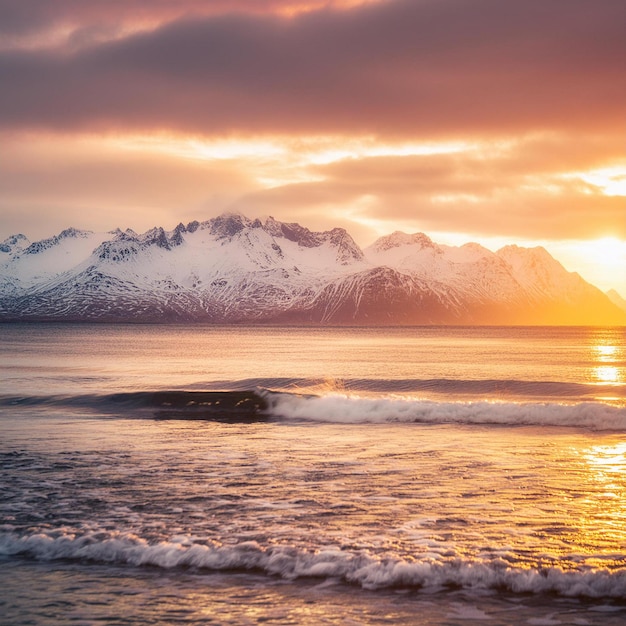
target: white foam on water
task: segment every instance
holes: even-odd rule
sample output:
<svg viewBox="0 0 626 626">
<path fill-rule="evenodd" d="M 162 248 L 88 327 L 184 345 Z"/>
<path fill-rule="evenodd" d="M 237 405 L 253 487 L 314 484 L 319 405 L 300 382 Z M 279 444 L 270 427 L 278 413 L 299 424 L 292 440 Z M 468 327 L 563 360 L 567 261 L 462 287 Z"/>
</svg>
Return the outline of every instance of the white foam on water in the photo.
<svg viewBox="0 0 626 626">
<path fill-rule="evenodd" d="M 268 393 L 267 398 L 269 404 L 268 413 L 277 418 L 351 424 L 400 422 L 407 423 L 529 425 L 585 428 L 595 430 L 626 431 L 626 407 L 616 406 L 595 402 L 572 404 L 550 403 L 515 403 L 482 401 L 472 402 L 440 402 L 402 397 L 385 397 L 375 398 L 333 393 L 317 396 Z"/>
<path fill-rule="evenodd" d="M 171 540 L 153 544 L 133 534 L 96 532 L 79 535 L 60 530 L 23 535 L 11 532 L 0 533 L 0 555 L 6 557 L 20 555 L 44 561 L 68 559 L 99 563 L 136 566 L 153 566 L 163 568 L 196 568 L 216 571 L 239 570 L 257 571 L 287 579 L 314 577 L 329 580 L 338 580 L 372 590 L 392 587 L 439 591 L 450 587 L 481 591 L 505 590 L 512 593 L 553 594 L 570 597 L 607 598 L 626 598 L 626 568 L 612 570 L 584 568 L 577 570 L 566 570 L 558 567 L 542 568 L 515 566 L 500 559 L 463 559 L 456 557 L 435 560 L 427 557 L 405 560 L 397 557 L 374 555 L 364 551 L 350 551 L 335 549 L 308 551 L 286 545 L 264 546 L 252 541 L 229 545 L 214 543 L 195 544 L 192 538 L 177 536 Z"/>
</svg>

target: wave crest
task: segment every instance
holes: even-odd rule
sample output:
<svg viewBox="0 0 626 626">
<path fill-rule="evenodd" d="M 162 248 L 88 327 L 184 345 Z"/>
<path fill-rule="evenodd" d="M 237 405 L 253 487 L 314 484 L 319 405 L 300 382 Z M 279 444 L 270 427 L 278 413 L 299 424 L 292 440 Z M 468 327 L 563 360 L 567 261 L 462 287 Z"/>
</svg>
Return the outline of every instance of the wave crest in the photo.
<svg viewBox="0 0 626 626">
<path fill-rule="evenodd" d="M 131 392 L 103 395 L 0 397 L 0 406 L 6 409 L 27 407 L 44 409 L 53 407 L 118 417 L 147 417 L 157 419 L 207 420 L 245 423 L 272 420 L 289 420 L 352 424 L 385 423 L 464 424 L 573 427 L 597 430 L 626 431 L 626 406 L 593 401 L 573 403 L 548 402 L 472 401 L 437 401 L 403 395 L 359 395 L 351 393 L 324 392 L 319 394 L 294 393 L 257 388 L 253 390 L 209 391 L 188 391 L 184 390 Z"/>
<path fill-rule="evenodd" d="M 476 590 L 504 590 L 515 593 L 550 594 L 572 597 L 605 598 L 622 598 L 626 596 L 626 568 L 612 570 L 604 569 L 565 570 L 559 567 L 532 568 L 515 566 L 501 559 L 485 560 L 451 557 L 447 559 L 422 558 L 411 561 L 392 556 L 382 557 L 370 554 L 366 551 L 351 551 L 332 548 L 309 551 L 289 546 L 264 546 L 252 541 L 227 546 L 216 543 L 195 543 L 191 537 L 174 537 L 170 541 L 151 544 L 133 534 L 111 533 L 95 533 L 79 536 L 57 532 L 49 534 L 42 533 L 22 536 L 15 533 L 0 533 L 0 554 L 6 556 L 22 555 L 39 560 L 74 560 L 107 564 L 160 567 L 165 569 L 190 568 L 218 571 L 255 571 L 287 579 L 310 578 L 336 579 L 372 590 L 391 587 L 434 590 L 457 588 Z"/>
<path fill-rule="evenodd" d="M 269 393 L 265 395 L 268 402 L 268 411 L 272 416 L 287 419 L 295 419 L 354 424 L 393 422 L 443 424 L 485 424 L 581 427 L 596 430 L 626 430 L 626 407 L 617 407 L 595 402 L 588 402 L 571 405 L 554 403 L 515 403 L 493 402 L 443 402 L 397 397 L 370 398 L 338 394 L 330 394 L 322 396 L 300 396 L 293 394 L 282 394 Z"/>
</svg>

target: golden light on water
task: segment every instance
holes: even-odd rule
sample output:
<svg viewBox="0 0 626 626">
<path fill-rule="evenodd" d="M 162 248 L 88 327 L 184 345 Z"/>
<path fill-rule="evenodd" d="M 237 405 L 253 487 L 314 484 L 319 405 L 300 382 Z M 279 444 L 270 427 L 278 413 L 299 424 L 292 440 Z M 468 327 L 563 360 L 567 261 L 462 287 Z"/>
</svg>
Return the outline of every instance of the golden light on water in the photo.
<svg viewBox="0 0 626 626">
<path fill-rule="evenodd" d="M 584 498 L 578 540 L 582 546 L 590 543 L 595 546 L 603 544 L 607 550 L 619 550 L 626 539 L 626 501 L 624 497 L 626 490 L 626 442 L 619 441 L 614 443 L 595 445 L 587 449 L 583 455 L 585 469 L 578 484 L 586 486 L 587 494 Z M 605 568 L 609 564 L 609 560 L 599 559 L 597 565 Z"/>
<path fill-rule="evenodd" d="M 603 474 L 612 473 L 617 473 L 622 474 L 626 473 L 626 442 L 620 442 L 612 445 L 600 445 L 594 446 L 587 451 L 586 458 L 590 466 L 602 470 Z"/>
<path fill-rule="evenodd" d="M 626 381 L 623 356 L 618 345 L 611 341 L 612 337 L 604 337 L 592 346 L 592 359 L 594 364 L 591 371 L 592 382 L 605 385 L 621 385 Z"/>
<path fill-rule="evenodd" d="M 613 345 L 599 345 L 595 348 L 599 356 L 600 360 L 602 360 L 615 355 L 617 351 L 617 347 Z"/>
<path fill-rule="evenodd" d="M 595 375 L 598 382 L 606 384 L 618 384 L 621 382 L 620 373 L 618 368 L 613 366 L 602 366 L 600 367 L 596 367 L 594 370 Z"/>
</svg>

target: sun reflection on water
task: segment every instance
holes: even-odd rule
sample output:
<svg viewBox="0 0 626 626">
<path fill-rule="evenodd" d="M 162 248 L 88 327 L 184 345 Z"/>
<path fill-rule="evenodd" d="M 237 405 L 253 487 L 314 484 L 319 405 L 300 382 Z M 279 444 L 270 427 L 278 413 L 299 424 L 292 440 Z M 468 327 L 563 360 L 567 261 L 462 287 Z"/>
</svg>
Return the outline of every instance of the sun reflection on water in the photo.
<svg viewBox="0 0 626 626">
<path fill-rule="evenodd" d="M 602 472 L 604 476 L 607 473 L 619 473 L 620 475 L 626 473 L 626 441 L 610 445 L 597 445 L 590 448 L 585 455 L 588 463 L 590 467 Z"/>
<path fill-rule="evenodd" d="M 590 369 L 590 382 L 602 385 L 621 385 L 626 382 L 625 367 L 625 356 L 621 345 L 616 337 L 610 336 L 598 336 L 591 347 L 591 357 L 593 365 Z"/>
<path fill-rule="evenodd" d="M 613 345 L 596 345 L 595 349 L 599 356 L 599 360 L 605 360 L 612 356 L 616 354 L 617 350 L 617 346 Z"/>
<path fill-rule="evenodd" d="M 614 366 L 599 366 L 594 369 L 595 376 L 598 382 L 605 384 L 618 384 L 621 382 L 620 373 L 618 368 Z"/>
<path fill-rule="evenodd" d="M 589 487 L 593 486 L 585 497 L 586 506 L 580 510 L 587 512 L 581 516 L 581 543 L 590 542 L 594 545 L 601 545 L 620 552 L 626 538 L 626 440 L 608 445 L 595 445 L 586 450 L 584 457 L 590 480 Z"/>
</svg>

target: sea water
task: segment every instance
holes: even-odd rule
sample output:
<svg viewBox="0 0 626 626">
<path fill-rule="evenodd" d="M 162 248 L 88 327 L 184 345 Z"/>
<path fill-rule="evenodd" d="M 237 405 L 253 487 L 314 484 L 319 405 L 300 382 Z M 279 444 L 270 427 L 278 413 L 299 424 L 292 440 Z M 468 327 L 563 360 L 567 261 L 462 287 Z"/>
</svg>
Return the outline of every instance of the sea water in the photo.
<svg viewBox="0 0 626 626">
<path fill-rule="evenodd" d="M 0 624 L 533 624 L 626 624 L 626 334 L 623 328 L 314 328 L 17 324 L 0 326 Z"/>
</svg>

